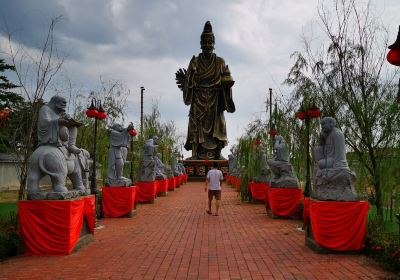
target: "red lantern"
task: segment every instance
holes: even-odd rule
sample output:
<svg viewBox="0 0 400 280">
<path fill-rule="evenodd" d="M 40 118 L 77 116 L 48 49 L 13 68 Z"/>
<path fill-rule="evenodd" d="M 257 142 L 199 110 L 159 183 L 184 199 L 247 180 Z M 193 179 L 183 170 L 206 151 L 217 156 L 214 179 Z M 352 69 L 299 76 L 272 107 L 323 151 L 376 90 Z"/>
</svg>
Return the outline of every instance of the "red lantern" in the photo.
<svg viewBox="0 0 400 280">
<path fill-rule="evenodd" d="M 276 129 L 271 129 L 269 132 L 270 135 L 272 136 L 276 136 L 278 133 Z"/>
<path fill-rule="evenodd" d="M 97 110 L 93 108 L 93 109 L 90 108 L 86 110 L 86 113 L 87 117 L 92 118 L 96 118 L 98 116 L 98 112 Z"/>
<path fill-rule="evenodd" d="M 255 141 L 255 145 L 260 145 L 262 143 L 260 139 L 256 139 Z"/>
<path fill-rule="evenodd" d="M 304 120 L 306 118 L 307 114 L 306 112 L 300 111 L 296 113 L 296 117 L 301 120 Z"/>
<path fill-rule="evenodd" d="M 135 137 L 137 134 L 136 130 L 129 130 L 128 132 L 131 136 Z"/>
<path fill-rule="evenodd" d="M 316 118 L 320 116 L 321 113 L 319 108 L 314 106 L 312 107 L 307 111 L 307 115 L 312 118 Z"/>
<path fill-rule="evenodd" d="M 107 114 L 103 111 L 98 110 L 100 111 L 98 111 L 97 119 L 102 120 L 106 118 L 107 118 Z"/>
<path fill-rule="evenodd" d="M 387 61 L 391 64 L 396 66 L 400 66 L 400 49 L 392 49 L 388 52 L 387 57 Z"/>
</svg>

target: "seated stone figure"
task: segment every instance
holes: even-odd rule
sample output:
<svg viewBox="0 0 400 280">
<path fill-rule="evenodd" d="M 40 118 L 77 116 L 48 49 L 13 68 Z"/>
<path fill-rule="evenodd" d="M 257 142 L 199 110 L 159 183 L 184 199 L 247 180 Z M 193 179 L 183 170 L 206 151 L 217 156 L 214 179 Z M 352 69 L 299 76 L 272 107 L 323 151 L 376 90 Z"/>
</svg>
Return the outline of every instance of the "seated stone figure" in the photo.
<svg viewBox="0 0 400 280">
<path fill-rule="evenodd" d="M 124 166 L 126 162 L 128 150 L 128 145 L 131 140 L 131 136 L 129 135 L 128 131 L 134 129 L 131 123 L 127 128 L 123 128 L 121 124 L 115 124 L 111 127 L 110 140 L 110 144 L 108 158 L 108 174 L 107 178 L 105 182 L 106 186 L 132 186 L 132 180 L 123 176 L 123 172 Z"/>
<path fill-rule="evenodd" d="M 161 159 L 161 154 L 159 153 L 157 153 L 155 157 L 156 163 L 156 180 L 163 180 L 167 179 L 167 175 L 165 173 L 165 166 Z"/>
<path fill-rule="evenodd" d="M 173 172 L 174 177 L 175 176 L 179 176 L 180 174 L 180 173 L 177 161 L 177 155 L 176 153 L 172 153 L 171 158 L 171 168 Z"/>
<path fill-rule="evenodd" d="M 154 137 L 149 139 L 145 142 L 142 154 L 141 168 L 139 181 L 144 182 L 151 182 L 155 181 L 156 177 L 156 166 L 155 153 L 157 146 L 158 141 L 158 137 L 154 135 Z"/>
<path fill-rule="evenodd" d="M 234 149 L 233 146 L 230 150 L 231 152 L 232 153 L 228 155 L 228 161 L 229 171 L 229 175 L 233 176 L 237 176 L 237 161 L 234 155 Z"/>
<path fill-rule="evenodd" d="M 279 136 L 275 136 L 274 149 L 274 153 L 272 159 L 267 160 L 267 163 L 271 170 L 273 174 L 273 176 L 270 181 L 270 188 L 299 188 L 299 184 L 297 178 L 294 173 L 293 167 L 289 162 L 289 155 L 287 147 L 285 142 L 282 136 L 278 135 Z"/>
<path fill-rule="evenodd" d="M 265 151 L 260 151 L 259 154 L 259 161 L 261 165 L 260 168 L 260 175 L 255 178 L 254 179 L 255 182 L 261 183 L 265 183 L 270 181 L 270 173 L 271 173 L 270 169 L 268 165 L 266 156 Z"/>
<path fill-rule="evenodd" d="M 68 199 L 83 195 L 90 194 L 87 187 L 88 163 L 89 153 L 85 150 L 77 148 L 75 145 L 78 127 L 83 124 L 75 120 L 65 113 L 66 103 L 65 97 L 57 96 L 53 96 L 49 102 L 41 107 L 39 111 L 37 131 L 38 135 L 38 146 L 30 158 L 27 182 L 28 199 L 52 199 L 56 200 L 63 199 Z M 41 178 L 48 174 L 52 183 L 52 192 L 41 192 L 39 185 Z M 67 175 L 70 179 L 73 186 L 74 191 L 69 191 L 66 186 L 66 179 Z"/>
<path fill-rule="evenodd" d="M 354 187 L 354 182 L 356 177 L 355 173 L 349 169 L 346 158 L 345 143 L 344 134 L 336 127 L 336 121 L 331 117 L 326 117 L 321 120 L 321 125 L 322 131 L 320 137 L 320 146 L 317 146 L 314 150 L 315 167 L 314 178 L 314 189 L 310 196 L 314 199 L 321 200 L 346 201 L 358 201 L 359 199 Z"/>
</svg>

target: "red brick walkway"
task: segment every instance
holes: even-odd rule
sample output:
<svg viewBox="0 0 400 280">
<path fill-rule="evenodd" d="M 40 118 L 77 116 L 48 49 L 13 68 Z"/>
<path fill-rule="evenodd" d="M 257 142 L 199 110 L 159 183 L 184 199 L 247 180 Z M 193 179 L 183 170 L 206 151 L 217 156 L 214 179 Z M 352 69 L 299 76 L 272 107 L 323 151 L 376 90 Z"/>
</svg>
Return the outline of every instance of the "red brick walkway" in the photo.
<svg viewBox="0 0 400 280">
<path fill-rule="evenodd" d="M 211 216 L 205 213 L 206 203 L 206 196 L 203 189 L 203 183 L 189 183 L 174 192 L 170 192 L 168 197 L 160 197 L 153 205 L 139 205 L 137 216 L 131 219 L 106 219 L 99 222 L 106 227 L 96 231 L 95 241 L 71 255 L 63 257 L 17 257 L 0 263 L 0 279 L 6 278 L 31 279 L 39 278 L 48 279 L 381 279 L 389 276 L 363 256 L 337 255 L 319 255 L 304 246 L 304 234 L 296 230 L 301 222 L 288 220 L 277 220 L 266 217 L 264 205 L 241 204 L 237 195 L 231 188 L 224 186 L 220 216 Z"/>
</svg>

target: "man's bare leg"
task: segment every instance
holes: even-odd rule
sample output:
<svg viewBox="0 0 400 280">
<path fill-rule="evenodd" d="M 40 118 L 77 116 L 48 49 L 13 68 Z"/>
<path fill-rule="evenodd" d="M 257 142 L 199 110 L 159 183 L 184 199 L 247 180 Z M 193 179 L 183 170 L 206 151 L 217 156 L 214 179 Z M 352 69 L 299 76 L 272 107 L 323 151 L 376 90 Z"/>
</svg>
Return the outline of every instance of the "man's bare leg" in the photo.
<svg viewBox="0 0 400 280">
<path fill-rule="evenodd" d="M 216 205 L 216 210 L 215 215 L 218 215 L 219 208 L 220 204 L 220 200 L 216 200 L 215 207 Z"/>
</svg>

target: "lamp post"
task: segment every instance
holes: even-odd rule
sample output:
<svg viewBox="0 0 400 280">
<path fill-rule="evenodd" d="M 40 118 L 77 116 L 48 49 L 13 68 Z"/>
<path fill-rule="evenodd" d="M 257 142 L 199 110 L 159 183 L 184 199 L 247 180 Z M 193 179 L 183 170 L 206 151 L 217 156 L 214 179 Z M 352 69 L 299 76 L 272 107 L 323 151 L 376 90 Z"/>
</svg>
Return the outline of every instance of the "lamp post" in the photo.
<svg viewBox="0 0 400 280">
<path fill-rule="evenodd" d="M 310 166 L 310 160 L 311 162 L 310 153 L 310 123 L 311 119 L 319 117 L 321 112 L 319 108 L 314 105 L 308 108 L 308 104 L 304 105 L 304 103 L 300 108 L 296 115 L 297 118 L 303 121 L 304 120 L 305 121 L 307 138 L 306 139 L 306 154 L 307 152 L 306 159 L 306 182 L 305 189 L 303 193 L 305 197 L 309 197 L 311 192 L 311 187 Z"/>
<path fill-rule="evenodd" d="M 142 86 L 140 87 L 141 91 L 141 111 L 140 126 L 140 135 L 142 138 L 143 134 L 143 95 L 145 88 Z"/>
<path fill-rule="evenodd" d="M 91 180 L 91 194 L 97 195 L 96 169 L 96 155 L 97 133 L 97 124 L 98 120 L 103 120 L 107 118 L 107 115 L 104 110 L 101 104 L 101 101 L 96 99 L 97 98 L 92 98 L 91 103 L 91 105 L 87 108 L 86 113 L 87 117 L 92 118 L 94 118 L 95 122 L 94 130 L 93 145 L 93 149 L 92 156 L 93 162 Z"/>
<path fill-rule="evenodd" d="M 128 132 L 132 137 L 132 138 L 130 142 L 131 155 L 130 168 L 130 178 L 132 182 L 132 186 L 134 183 L 134 175 L 133 168 L 134 156 L 134 152 L 133 147 L 134 147 L 133 143 L 133 139 L 137 134 L 136 130 L 134 129 L 130 130 Z"/>
<path fill-rule="evenodd" d="M 387 61 L 391 64 L 396 66 L 400 66 L 400 25 L 399 27 L 399 31 L 396 40 L 392 45 L 388 46 L 388 47 L 390 50 L 387 55 Z M 400 78 L 399 80 L 398 90 L 397 97 L 397 102 L 400 103 Z"/>
</svg>

